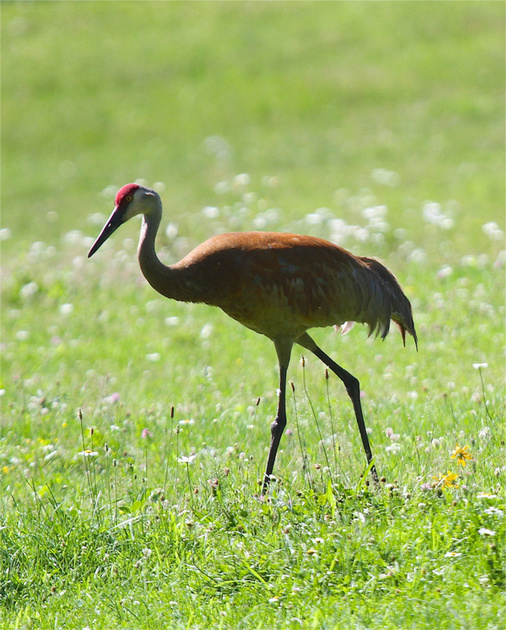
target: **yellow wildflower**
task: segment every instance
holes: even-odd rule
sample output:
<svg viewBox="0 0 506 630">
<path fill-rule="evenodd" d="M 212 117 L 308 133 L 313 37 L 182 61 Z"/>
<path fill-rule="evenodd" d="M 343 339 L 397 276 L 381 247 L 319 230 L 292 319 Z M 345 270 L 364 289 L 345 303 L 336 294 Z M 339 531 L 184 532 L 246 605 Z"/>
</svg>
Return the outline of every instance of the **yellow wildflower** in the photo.
<svg viewBox="0 0 506 630">
<path fill-rule="evenodd" d="M 456 488 L 460 486 L 454 482 L 459 478 L 458 474 L 448 471 L 446 475 L 440 473 L 438 477 L 433 477 L 436 481 L 434 485 L 437 487 L 441 487 Z"/>
<path fill-rule="evenodd" d="M 471 452 L 469 452 L 469 446 L 460 447 L 459 444 L 457 444 L 451 456 L 452 459 L 457 458 L 457 463 L 465 467 L 468 460 L 473 461 L 474 459 Z"/>
</svg>

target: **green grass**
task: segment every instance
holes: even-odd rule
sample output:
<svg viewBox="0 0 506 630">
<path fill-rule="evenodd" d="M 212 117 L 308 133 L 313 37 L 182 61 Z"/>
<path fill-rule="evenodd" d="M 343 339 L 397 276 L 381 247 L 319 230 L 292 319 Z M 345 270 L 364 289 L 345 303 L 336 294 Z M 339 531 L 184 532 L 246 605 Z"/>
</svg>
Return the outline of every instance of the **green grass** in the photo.
<svg viewBox="0 0 506 630">
<path fill-rule="evenodd" d="M 44 3 L 2 4 L 2 298 L 0 464 L 0 628 L 391 628 L 494 629 L 504 625 L 504 408 L 504 5 L 495 2 L 427 3 Z M 313 331 L 318 344 L 361 380 L 365 416 L 382 485 L 377 490 L 364 479 L 364 457 L 352 409 L 341 384 L 308 355 L 304 367 L 295 349 L 289 374 L 288 424 L 275 470 L 279 479 L 265 501 L 258 497 L 276 401 L 277 367 L 273 345 L 206 306 L 177 304 L 161 298 L 141 280 L 135 256 L 136 225 L 127 225 L 89 262 L 85 255 L 112 206 L 114 188 L 137 178 L 164 183 L 165 217 L 158 247 L 165 262 L 175 261 L 201 240 L 222 230 L 271 229 L 310 233 L 338 241 L 355 253 L 380 256 L 396 274 L 413 304 L 421 350 L 402 345 L 395 331 L 384 342 L 369 340 L 360 326 L 342 338 L 330 329 Z M 465 468 L 451 455 L 457 444 L 473 453 Z"/>
</svg>

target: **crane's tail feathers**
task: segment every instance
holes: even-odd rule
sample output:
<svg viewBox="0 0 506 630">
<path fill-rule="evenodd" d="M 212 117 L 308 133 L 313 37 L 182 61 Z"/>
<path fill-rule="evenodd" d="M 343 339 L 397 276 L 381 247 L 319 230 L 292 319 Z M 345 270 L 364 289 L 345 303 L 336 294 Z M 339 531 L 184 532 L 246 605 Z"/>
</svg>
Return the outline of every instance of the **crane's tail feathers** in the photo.
<svg viewBox="0 0 506 630">
<path fill-rule="evenodd" d="M 370 323 L 370 333 L 375 332 L 385 338 L 389 331 L 390 320 L 394 320 L 401 333 L 404 346 L 407 331 L 413 338 L 415 343 L 416 349 L 418 349 L 418 341 L 412 314 L 412 310 L 410 302 L 402 290 L 395 276 L 383 265 L 378 260 L 363 257 L 362 260 L 376 275 L 379 278 L 382 289 L 384 310 L 384 317 L 378 317 L 377 320 Z"/>
<path fill-rule="evenodd" d="M 383 341 L 388 334 L 390 329 L 390 319 L 388 318 L 386 319 L 375 319 L 372 321 L 368 321 L 367 323 L 369 327 L 368 336 L 369 337 L 373 336 L 376 337 L 380 336 Z"/>
<path fill-rule="evenodd" d="M 406 344 L 406 329 L 401 325 L 397 322 L 396 323 L 396 324 L 400 332 L 402 337 L 403 344 L 404 348 Z"/>
<path fill-rule="evenodd" d="M 418 351 L 418 340 L 412 315 L 412 311 L 410 302 L 403 293 L 403 310 L 398 310 L 392 313 L 392 319 L 400 330 L 404 347 L 406 344 L 406 332 L 410 334 L 413 337 L 416 349 Z"/>
</svg>

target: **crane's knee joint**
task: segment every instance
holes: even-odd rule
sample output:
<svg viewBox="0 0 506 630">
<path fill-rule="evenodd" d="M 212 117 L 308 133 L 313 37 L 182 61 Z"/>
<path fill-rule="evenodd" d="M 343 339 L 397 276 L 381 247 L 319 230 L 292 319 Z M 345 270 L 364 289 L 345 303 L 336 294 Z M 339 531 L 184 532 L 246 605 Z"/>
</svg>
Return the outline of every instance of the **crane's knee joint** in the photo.
<svg viewBox="0 0 506 630">
<path fill-rule="evenodd" d="M 277 418 L 272 422 L 271 427 L 271 435 L 273 436 L 277 436 L 282 434 L 286 425 L 286 420 L 282 418 Z"/>
<path fill-rule="evenodd" d="M 360 384 L 358 379 L 354 376 L 350 374 L 346 379 L 344 382 L 346 390 L 350 395 L 355 394 L 360 392 Z"/>
</svg>

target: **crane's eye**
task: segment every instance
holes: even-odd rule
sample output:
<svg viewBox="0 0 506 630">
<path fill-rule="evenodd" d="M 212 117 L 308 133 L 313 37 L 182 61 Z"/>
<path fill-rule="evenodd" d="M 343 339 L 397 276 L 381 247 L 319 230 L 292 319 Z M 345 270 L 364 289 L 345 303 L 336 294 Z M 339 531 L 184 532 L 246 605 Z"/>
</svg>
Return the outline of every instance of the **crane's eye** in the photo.
<svg viewBox="0 0 506 630">
<path fill-rule="evenodd" d="M 127 195 L 125 198 L 125 199 L 127 202 L 131 202 L 133 198 L 133 196 L 131 195 Z"/>
</svg>

